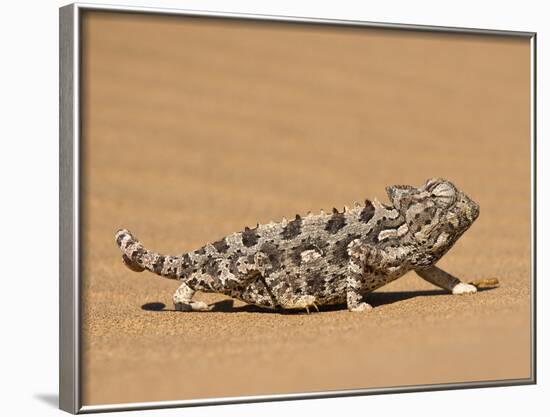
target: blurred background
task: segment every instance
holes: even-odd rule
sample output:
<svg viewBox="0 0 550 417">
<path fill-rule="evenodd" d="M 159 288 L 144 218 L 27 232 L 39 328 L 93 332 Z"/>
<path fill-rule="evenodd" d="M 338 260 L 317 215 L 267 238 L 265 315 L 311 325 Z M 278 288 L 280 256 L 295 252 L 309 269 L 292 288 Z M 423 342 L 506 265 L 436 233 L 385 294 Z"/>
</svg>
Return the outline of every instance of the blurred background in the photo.
<svg viewBox="0 0 550 417">
<path fill-rule="evenodd" d="M 85 404 L 164 400 L 518 378 L 530 376 L 530 162 L 529 121 L 530 51 L 528 39 L 326 26 L 96 12 L 87 12 L 83 20 L 82 92 L 83 220 L 83 395 Z M 384 201 L 386 184 L 420 184 L 431 176 L 447 177 L 481 205 L 481 216 L 439 265 L 465 280 L 497 276 L 502 287 L 470 297 L 449 297 L 411 274 L 375 293 L 367 300 L 377 308 L 365 316 L 337 309 L 316 314 L 280 315 L 247 308 L 238 302 L 217 312 L 184 314 L 172 311 L 171 296 L 178 283 L 147 274 L 135 274 L 122 266 L 113 233 L 122 226 L 134 231 L 150 248 L 170 254 L 184 253 L 239 229 L 309 211 L 325 210 L 376 197 Z M 197 299 L 220 303 L 225 297 L 198 293 Z"/>
</svg>

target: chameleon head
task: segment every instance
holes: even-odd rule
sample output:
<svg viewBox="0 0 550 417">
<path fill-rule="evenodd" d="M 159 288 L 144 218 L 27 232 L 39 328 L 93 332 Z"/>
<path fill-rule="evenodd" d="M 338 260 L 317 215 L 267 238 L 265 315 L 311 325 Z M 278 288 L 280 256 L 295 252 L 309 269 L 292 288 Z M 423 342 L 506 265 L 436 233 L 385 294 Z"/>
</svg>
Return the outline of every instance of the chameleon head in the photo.
<svg viewBox="0 0 550 417">
<path fill-rule="evenodd" d="M 449 181 L 441 178 L 431 178 L 421 187 L 405 186 L 399 185 L 387 187 L 386 190 L 393 205 L 401 214 L 405 218 L 410 236 L 429 254 L 436 260 L 445 254 L 462 234 L 469 228 L 479 215 L 479 205 Z"/>
</svg>

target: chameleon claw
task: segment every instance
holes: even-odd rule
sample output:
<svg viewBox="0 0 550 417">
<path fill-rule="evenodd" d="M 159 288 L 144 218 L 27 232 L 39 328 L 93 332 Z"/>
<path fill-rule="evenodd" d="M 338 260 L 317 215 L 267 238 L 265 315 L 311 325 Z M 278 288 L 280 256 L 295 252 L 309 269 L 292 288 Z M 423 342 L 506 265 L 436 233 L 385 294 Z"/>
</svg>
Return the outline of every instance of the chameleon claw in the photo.
<svg viewBox="0 0 550 417">
<path fill-rule="evenodd" d="M 304 307 L 308 315 L 309 313 L 310 315 L 310 311 L 309 307 L 313 306 L 317 312 L 321 312 L 316 304 L 317 303 L 312 302 L 308 305 L 305 305 Z"/>
</svg>

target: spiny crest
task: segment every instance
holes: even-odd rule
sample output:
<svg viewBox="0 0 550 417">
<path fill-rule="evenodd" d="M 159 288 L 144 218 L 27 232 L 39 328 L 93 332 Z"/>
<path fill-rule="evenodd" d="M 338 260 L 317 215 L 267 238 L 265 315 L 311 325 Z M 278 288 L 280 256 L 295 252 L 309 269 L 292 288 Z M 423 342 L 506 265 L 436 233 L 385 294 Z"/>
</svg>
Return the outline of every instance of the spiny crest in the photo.
<svg viewBox="0 0 550 417">
<path fill-rule="evenodd" d="M 341 213 L 337 208 L 333 208 L 331 212 L 333 215 L 337 215 L 349 213 L 351 210 L 349 206 L 345 205 Z M 353 202 L 353 209 L 361 208 L 372 205 L 370 200 L 366 199 L 364 205 L 362 205 L 356 201 Z M 289 220 L 285 217 L 283 217 L 280 222 L 281 226 L 286 226 L 289 224 Z M 308 211 L 304 217 L 309 219 L 316 216 L 312 211 Z M 244 227 L 245 232 L 249 232 L 253 231 L 259 227 L 259 223 L 256 227 L 251 229 L 247 226 Z M 299 214 L 296 214 L 293 221 L 302 221 L 303 217 Z M 318 215 L 323 216 L 327 215 L 324 209 L 320 209 Z M 277 224 L 272 219 L 267 225 L 272 225 Z"/>
</svg>

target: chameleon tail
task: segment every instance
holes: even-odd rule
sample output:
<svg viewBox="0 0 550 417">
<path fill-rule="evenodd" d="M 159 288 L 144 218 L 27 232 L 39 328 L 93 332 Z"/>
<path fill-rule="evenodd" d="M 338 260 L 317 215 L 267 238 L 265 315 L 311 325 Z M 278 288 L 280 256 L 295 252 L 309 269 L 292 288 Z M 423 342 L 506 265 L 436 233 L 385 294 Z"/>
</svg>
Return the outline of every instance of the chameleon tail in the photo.
<svg viewBox="0 0 550 417">
<path fill-rule="evenodd" d="M 148 250 L 139 242 L 135 236 L 125 229 L 119 229 L 116 234 L 116 242 L 122 252 L 122 259 L 125 265 L 133 271 L 140 272 L 148 270 L 162 276 L 175 279 L 178 278 L 177 271 L 178 257 L 170 256 L 165 256 Z"/>
</svg>

